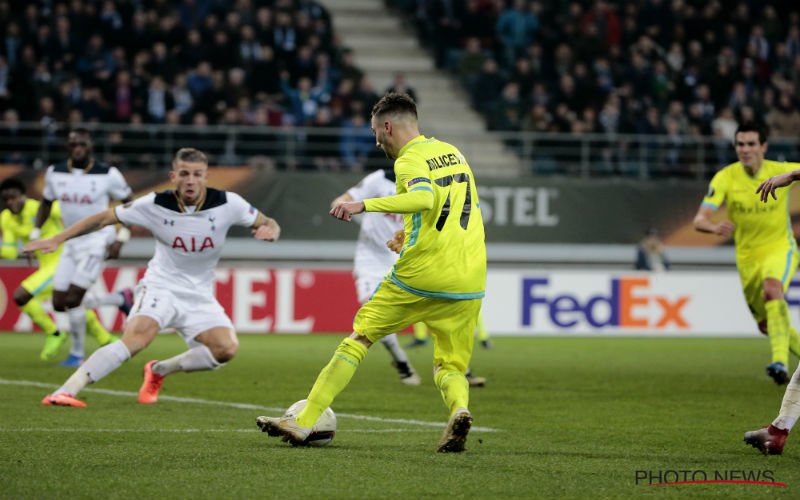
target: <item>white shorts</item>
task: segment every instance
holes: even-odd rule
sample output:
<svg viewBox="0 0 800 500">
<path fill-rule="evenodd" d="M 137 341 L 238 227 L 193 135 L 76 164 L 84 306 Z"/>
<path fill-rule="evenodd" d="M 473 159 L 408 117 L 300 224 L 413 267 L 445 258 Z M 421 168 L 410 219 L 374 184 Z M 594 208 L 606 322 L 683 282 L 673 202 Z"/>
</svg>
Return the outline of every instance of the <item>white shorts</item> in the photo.
<svg viewBox="0 0 800 500">
<path fill-rule="evenodd" d="M 53 287 L 55 291 L 67 291 L 71 284 L 87 290 L 95 283 L 100 276 L 105 266 L 105 260 L 107 245 L 107 238 L 105 234 L 99 234 L 89 238 L 83 237 L 77 240 L 72 240 L 65 243 L 54 274 Z"/>
<path fill-rule="evenodd" d="M 384 278 L 386 274 L 374 274 L 370 275 L 360 276 L 356 277 L 356 285 L 357 297 L 360 304 L 366 303 L 372 296 Z"/>
<path fill-rule="evenodd" d="M 234 330 L 234 326 L 222 307 L 214 297 L 201 295 L 180 295 L 165 289 L 156 289 L 143 285 L 136 288 L 134 304 L 131 311 L 131 317 L 142 315 L 152 318 L 159 324 L 160 330 L 171 328 L 177 330 L 184 340 L 188 343 L 201 333 L 216 327 L 223 327 Z"/>
</svg>

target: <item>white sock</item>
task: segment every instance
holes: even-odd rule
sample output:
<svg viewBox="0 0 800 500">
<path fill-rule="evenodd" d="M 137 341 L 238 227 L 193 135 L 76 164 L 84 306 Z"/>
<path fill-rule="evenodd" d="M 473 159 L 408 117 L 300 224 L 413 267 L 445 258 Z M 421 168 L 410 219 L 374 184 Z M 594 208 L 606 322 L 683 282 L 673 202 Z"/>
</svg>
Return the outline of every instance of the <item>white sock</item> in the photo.
<svg viewBox="0 0 800 500">
<path fill-rule="evenodd" d="M 66 393 L 75 395 L 88 385 L 98 381 L 106 376 L 115 370 L 130 358 L 130 353 L 126 345 L 121 341 L 117 341 L 100 348 L 92 354 L 86 362 L 78 368 L 72 376 L 53 394 L 60 393 Z"/>
<path fill-rule="evenodd" d="M 385 346 L 393 358 L 395 362 L 400 363 L 407 363 L 408 359 L 406 353 L 401 347 L 397 338 L 397 335 L 393 333 L 384 337 L 380 339 L 381 343 Z"/>
<path fill-rule="evenodd" d="M 84 298 L 82 304 L 85 308 L 90 309 L 108 305 L 119 307 L 124 303 L 124 298 L 121 293 L 111 293 L 109 294 L 98 295 L 92 294 L 87 294 Z"/>
<path fill-rule="evenodd" d="M 86 333 L 86 309 L 82 306 L 78 306 L 78 307 L 66 310 L 69 317 L 69 331 L 72 337 L 72 344 L 70 354 L 83 359 L 85 352 L 84 345 Z"/>
<path fill-rule="evenodd" d="M 68 334 L 70 330 L 70 322 L 69 315 L 67 311 L 54 311 L 57 329 L 64 334 Z"/>
<path fill-rule="evenodd" d="M 778 428 L 790 431 L 800 416 L 800 367 L 799 365 L 787 386 L 783 399 L 779 415 L 773 422 L 772 425 Z"/>
<path fill-rule="evenodd" d="M 154 373 L 164 376 L 180 371 L 185 372 L 213 370 L 223 365 L 221 364 L 213 356 L 210 350 L 204 345 L 200 344 L 174 357 L 165 360 L 159 361 L 153 365 L 152 369 Z"/>
</svg>

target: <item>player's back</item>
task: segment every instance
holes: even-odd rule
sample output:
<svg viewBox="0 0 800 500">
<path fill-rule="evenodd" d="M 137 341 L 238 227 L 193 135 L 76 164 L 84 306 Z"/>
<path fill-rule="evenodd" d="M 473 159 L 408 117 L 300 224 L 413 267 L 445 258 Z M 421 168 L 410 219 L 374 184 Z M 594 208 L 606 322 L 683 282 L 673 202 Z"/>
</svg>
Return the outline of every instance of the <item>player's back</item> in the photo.
<svg viewBox="0 0 800 500">
<path fill-rule="evenodd" d="M 404 147 L 395 164 L 398 194 L 420 189 L 433 191 L 433 207 L 429 210 L 404 216 L 406 237 L 405 245 L 393 271 L 395 282 L 418 295 L 447 298 L 466 299 L 483 297 L 486 273 L 486 259 L 483 222 L 474 176 L 464 156 L 451 144 L 420 136 Z"/>
</svg>

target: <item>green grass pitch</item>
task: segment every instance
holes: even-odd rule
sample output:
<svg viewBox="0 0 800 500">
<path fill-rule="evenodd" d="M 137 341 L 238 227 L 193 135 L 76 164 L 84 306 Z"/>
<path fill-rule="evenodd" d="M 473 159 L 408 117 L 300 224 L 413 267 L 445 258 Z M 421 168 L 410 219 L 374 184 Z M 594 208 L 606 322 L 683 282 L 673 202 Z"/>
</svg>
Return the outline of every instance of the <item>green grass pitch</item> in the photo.
<svg viewBox="0 0 800 500">
<path fill-rule="evenodd" d="M 329 358 L 341 336 L 242 336 L 239 356 L 229 365 L 213 373 L 176 374 L 167 379 L 158 405 L 139 406 L 135 398 L 145 361 L 172 356 L 185 348 L 177 336 L 163 335 L 146 351 L 82 394 L 88 409 L 42 407 L 39 399 L 68 377 L 70 370 L 38 361 L 41 335 L 1 334 L 0 339 L 0 498 L 27 499 L 130 498 L 243 499 L 247 498 L 394 499 L 439 498 L 798 498 L 800 489 L 800 436 L 790 440 L 782 457 L 765 457 L 741 443 L 743 432 L 769 422 L 777 412 L 784 391 L 764 375 L 769 350 L 765 339 L 557 338 L 496 338 L 492 350 L 476 349 L 472 362 L 476 373 L 490 378 L 487 387 L 470 391 L 475 428 L 463 454 L 443 455 L 433 452 L 447 414 L 431 381 L 431 346 L 408 351 L 424 382 L 419 388 L 400 385 L 382 345 L 375 345 L 352 381 L 332 406 L 339 416 L 337 437 L 328 448 L 298 450 L 256 431 L 254 420 L 260 414 L 272 415 L 305 396 L 319 370 Z M 720 474 L 729 479 L 759 479 L 783 483 L 786 487 L 754 484 L 704 484 L 649 486 L 642 472 L 690 471 L 695 480 Z"/>
</svg>

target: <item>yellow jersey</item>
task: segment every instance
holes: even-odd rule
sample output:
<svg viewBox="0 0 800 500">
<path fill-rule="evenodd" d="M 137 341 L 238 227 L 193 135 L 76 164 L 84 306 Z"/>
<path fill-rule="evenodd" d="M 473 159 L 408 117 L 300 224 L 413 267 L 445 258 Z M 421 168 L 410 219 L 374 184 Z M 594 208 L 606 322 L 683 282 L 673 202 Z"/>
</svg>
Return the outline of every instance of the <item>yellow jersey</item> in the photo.
<svg viewBox="0 0 800 500">
<path fill-rule="evenodd" d="M 397 196 L 364 200 L 366 211 L 403 213 L 405 238 L 404 246 L 389 276 L 394 283 L 410 293 L 424 297 L 463 300 L 483 298 L 486 278 L 486 257 L 484 228 L 474 176 L 465 158 L 457 148 L 450 144 L 421 135 L 406 144 L 399 152 L 394 165 Z M 404 194 L 433 197 L 431 209 L 408 213 L 403 207 L 402 198 Z"/>
<path fill-rule="evenodd" d="M 734 239 L 737 254 L 746 254 L 765 247 L 783 244 L 795 249 L 796 243 L 793 235 L 788 207 L 790 189 L 780 189 L 776 191 L 777 200 L 770 199 L 766 204 L 762 202 L 756 192 L 757 187 L 770 177 L 800 168 L 800 164 L 763 160 L 761 167 L 755 176 L 750 176 L 739 161 L 725 167 L 715 174 L 710 183 L 708 192 L 701 205 L 716 209 L 725 204 L 730 220 L 735 224 Z"/>
<path fill-rule="evenodd" d="M 27 198 L 20 213 L 15 215 L 8 209 L 4 209 L 0 214 L 0 230 L 2 230 L 2 246 L 0 250 L 0 257 L 4 259 L 14 259 L 18 258 L 19 245 L 29 242 L 30 233 L 34 226 L 40 203 L 38 200 Z M 64 229 L 62 224 L 60 207 L 58 202 L 54 202 L 51 208 L 50 215 L 41 228 L 41 239 L 52 237 Z M 59 255 L 60 250 L 51 254 L 44 254 L 48 258 Z M 34 255 L 39 259 L 42 255 L 37 251 Z"/>
</svg>

